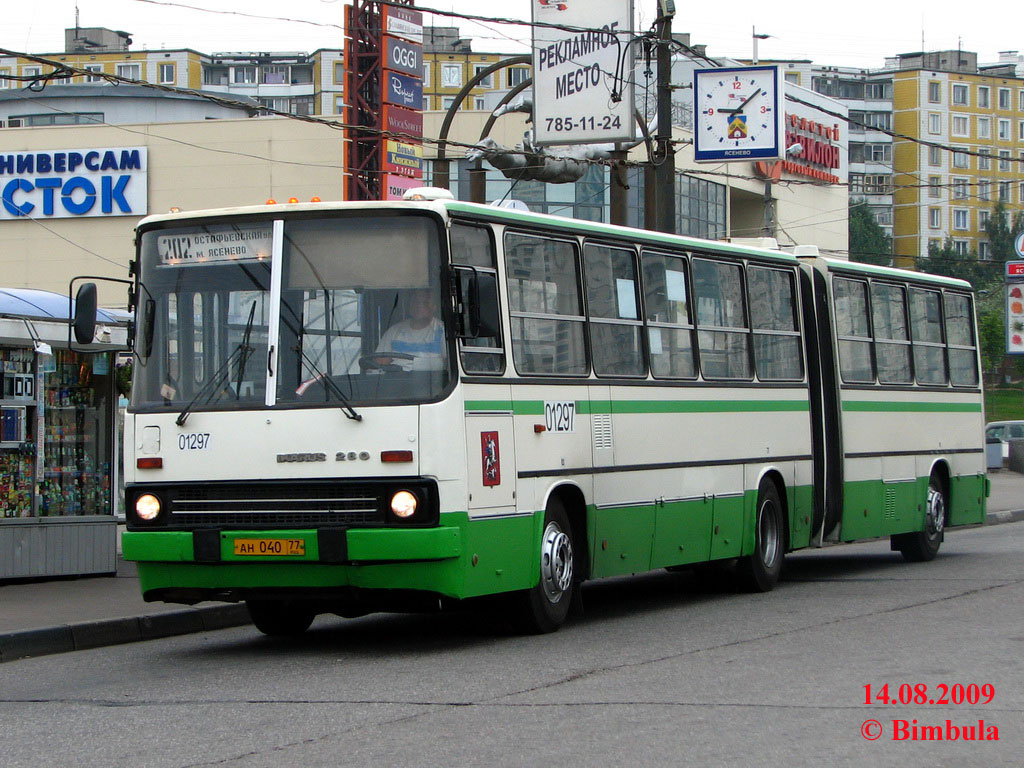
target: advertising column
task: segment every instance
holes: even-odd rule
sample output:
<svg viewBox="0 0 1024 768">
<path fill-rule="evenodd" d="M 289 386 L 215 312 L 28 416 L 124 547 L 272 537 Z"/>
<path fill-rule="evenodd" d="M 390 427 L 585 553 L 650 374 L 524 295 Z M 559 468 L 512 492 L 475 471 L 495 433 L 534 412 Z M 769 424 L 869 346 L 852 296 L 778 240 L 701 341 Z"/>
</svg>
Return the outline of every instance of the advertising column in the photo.
<svg viewBox="0 0 1024 768">
<path fill-rule="evenodd" d="M 381 98 L 385 136 L 381 153 L 383 178 L 382 197 L 386 200 L 400 200 L 405 191 L 420 184 L 422 177 L 423 153 L 422 142 L 423 128 L 422 39 L 423 29 L 422 14 L 410 8 L 391 6 L 384 6 L 383 64 L 384 74 L 383 90 Z"/>
</svg>

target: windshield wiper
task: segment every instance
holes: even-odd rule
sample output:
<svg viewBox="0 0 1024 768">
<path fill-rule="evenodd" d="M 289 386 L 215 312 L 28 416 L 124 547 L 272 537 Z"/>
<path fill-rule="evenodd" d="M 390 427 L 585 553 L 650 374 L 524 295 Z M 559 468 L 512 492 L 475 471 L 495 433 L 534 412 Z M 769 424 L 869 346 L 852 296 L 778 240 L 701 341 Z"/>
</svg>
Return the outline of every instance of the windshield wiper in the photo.
<svg viewBox="0 0 1024 768">
<path fill-rule="evenodd" d="M 236 392 L 236 400 L 240 397 L 241 381 L 246 363 L 253 350 L 249 344 L 257 302 L 253 301 L 244 333 L 241 342 L 224 361 L 179 414 L 175 421 L 178 426 L 183 426 L 195 404 L 205 395 L 206 399 L 204 405 L 212 402 L 220 387 L 228 381 L 231 366 L 237 357 L 239 362 L 238 383 L 238 388 Z"/>
<path fill-rule="evenodd" d="M 325 394 L 325 402 L 329 402 L 329 395 L 333 393 L 340 403 L 340 408 L 347 418 L 361 422 L 363 417 L 353 409 L 348 398 L 344 394 L 330 376 L 321 371 L 314 361 L 301 349 L 296 348 L 305 363 L 315 375 L 309 382 L 319 380 L 323 382 Z"/>
</svg>

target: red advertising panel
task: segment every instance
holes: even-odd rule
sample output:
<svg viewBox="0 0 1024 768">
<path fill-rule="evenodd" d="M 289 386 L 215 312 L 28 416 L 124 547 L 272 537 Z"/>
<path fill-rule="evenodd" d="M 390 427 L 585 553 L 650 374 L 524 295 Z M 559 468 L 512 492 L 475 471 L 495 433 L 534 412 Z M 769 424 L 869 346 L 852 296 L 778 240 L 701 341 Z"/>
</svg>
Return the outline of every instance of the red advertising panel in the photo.
<svg viewBox="0 0 1024 768">
<path fill-rule="evenodd" d="M 396 105 L 386 104 L 383 107 L 383 129 L 387 132 L 393 134 L 403 134 L 409 137 L 423 137 L 423 116 L 421 112 L 405 109 Z"/>
</svg>

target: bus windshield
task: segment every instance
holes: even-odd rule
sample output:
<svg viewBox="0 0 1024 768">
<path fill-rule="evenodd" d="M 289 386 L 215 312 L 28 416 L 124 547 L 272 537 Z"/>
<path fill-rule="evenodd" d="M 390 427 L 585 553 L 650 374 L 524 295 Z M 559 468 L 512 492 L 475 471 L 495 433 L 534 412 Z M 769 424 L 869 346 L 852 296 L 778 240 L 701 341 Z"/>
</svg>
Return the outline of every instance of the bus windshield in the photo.
<svg viewBox="0 0 1024 768">
<path fill-rule="evenodd" d="M 446 332 L 450 311 L 445 309 L 438 224 L 427 216 L 375 214 L 286 219 L 277 226 L 269 219 L 199 222 L 145 231 L 140 237 L 140 306 L 132 405 L 136 409 L 190 411 L 265 407 L 326 407 L 424 402 L 439 399 L 452 380 L 451 333 Z M 279 272 L 280 307 L 272 306 L 274 274 Z M 280 270 L 272 268 L 276 253 L 280 254 Z"/>
</svg>

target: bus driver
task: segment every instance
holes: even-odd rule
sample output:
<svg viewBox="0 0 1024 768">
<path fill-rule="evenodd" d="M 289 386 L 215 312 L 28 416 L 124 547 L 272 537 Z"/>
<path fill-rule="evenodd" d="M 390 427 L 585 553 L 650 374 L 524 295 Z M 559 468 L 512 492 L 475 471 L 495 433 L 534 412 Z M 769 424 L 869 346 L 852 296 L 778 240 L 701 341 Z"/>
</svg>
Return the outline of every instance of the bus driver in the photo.
<svg viewBox="0 0 1024 768">
<path fill-rule="evenodd" d="M 384 333 L 375 351 L 380 354 L 373 361 L 379 366 L 393 364 L 406 371 L 419 370 L 443 370 L 445 366 L 445 353 L 444 330 L 431 291 L 423 288 L 412 292 L 409 301 L 409 317 L 393 325 Z"/>
</svg>

